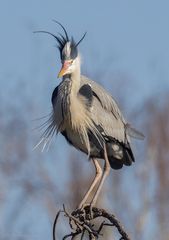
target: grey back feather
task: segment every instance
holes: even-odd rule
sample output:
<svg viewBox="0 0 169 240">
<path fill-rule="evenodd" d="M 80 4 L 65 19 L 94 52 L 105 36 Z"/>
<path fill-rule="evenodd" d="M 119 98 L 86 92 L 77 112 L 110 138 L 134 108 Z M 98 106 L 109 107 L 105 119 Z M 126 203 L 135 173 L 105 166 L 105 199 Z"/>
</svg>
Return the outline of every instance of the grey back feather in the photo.
<svg viewBox="0 0 169 240">
<path fill-rule="evenodd" d="M 91 87 L 94 93 L 97 97 L 94 97 L 94 98 L 91 109 L 91 117 L 95 123 L 95 124 L 100 126 L 103 130 L 104 131 L 102 134 L 108 137 L 110 137 L 124 143 L 130 141 L 129 136 L 126 135 L 125 126 L 126 123 L 119 109 L 117 104 L 110 94 L 100 85 L 84 76 L 81 76 L 81 85 L 85 84 L 89 84 Z"/>
<path fill-rule="evenodd" d="M 130 142 L 130 137 L 135 138 L 139 140 L 143 140 L 144 139 L 144 135 L 137 130 L 131 127 L 125 120 L 116 102 L 112 97 L 110 93 L 109 93 L 100 85 L 96 82 L 91 80 L 85 76 L 81 75 L 81 85 L 88 84 L 90 85 L 93 91 L 97 96 L 99 100 L 98 101 L 96 97 L 93 102 L 93 112 L 91 111 L 93 117 L 93 121 L 104 129 L 104 134 L 105 134 L 114 138 L 124 143 L 129 142 Z"/>
<path fill-rule="evenodd" d="M 92 88 L 93 90 L 97 95 L 101 101 L 102 107 L 109 112 L 113 112 L 111 113 L 118 119 L 120 118 L 122 122 L 126 123 L 125 122 L 125 121 L 118 106 L 116 102 L 108 92 L 100 85 L 96 82 L 91 80 L 85 76 L 81 75 L 81 85 L 85 84 L 89 84 Z"/>
</svg>

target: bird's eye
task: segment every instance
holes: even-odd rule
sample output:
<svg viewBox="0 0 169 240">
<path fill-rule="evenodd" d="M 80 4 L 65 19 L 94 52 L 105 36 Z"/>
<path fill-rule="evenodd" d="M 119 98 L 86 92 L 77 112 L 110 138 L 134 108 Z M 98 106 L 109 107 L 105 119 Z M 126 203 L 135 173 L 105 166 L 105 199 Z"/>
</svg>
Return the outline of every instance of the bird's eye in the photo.
<svg viewBox="0 0 169 240">
<path fill-rule="evenodd" d="M 70 60 L 70 64 L 74 63 L 73 62 L 73 60 Z"/>
</svg>

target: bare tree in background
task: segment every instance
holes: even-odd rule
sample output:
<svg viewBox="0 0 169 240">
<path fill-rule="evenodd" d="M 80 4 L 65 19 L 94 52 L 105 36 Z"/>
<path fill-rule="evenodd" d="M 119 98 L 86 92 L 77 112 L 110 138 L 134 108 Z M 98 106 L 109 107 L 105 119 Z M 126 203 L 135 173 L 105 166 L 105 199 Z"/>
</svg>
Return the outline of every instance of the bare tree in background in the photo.
<svg viewBox="0 0 169 240">
<path fill-rule="evenodd" d="M 153 99 L 147 103 L 147 109 L 150 117 L 149 121 L 147 125 L 148 129 L 148 141 L 147 152 L 149 157 L 154 164 L 155 168 L 155 173 L 154 171 L 155 179 L 155 190 L 153 202 L 157 218 L 156 217 L 157 223 L 157 234 L 160 239 L 167 240 L 169 235 L 169 206 L 168 202 L 169 196 L 169 155 L 169 116 L 168 105 L 169 107 L 168 93 Z"/>
</svg>

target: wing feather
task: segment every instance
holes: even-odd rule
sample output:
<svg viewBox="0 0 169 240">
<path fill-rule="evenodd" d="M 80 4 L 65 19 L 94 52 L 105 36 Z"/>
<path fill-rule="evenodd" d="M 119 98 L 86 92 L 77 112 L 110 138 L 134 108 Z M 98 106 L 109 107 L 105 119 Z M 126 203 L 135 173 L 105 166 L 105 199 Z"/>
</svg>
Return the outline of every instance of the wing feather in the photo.
<svg viewBox="0 0 169 240">
<path fill-rule="evenodd" d="M 116 102 L 112 97 L 110 93 L 104 89 L 101 85 L 96 82 L 91 80 L 85 76 L 81 75 L 81 85 L 85 84 L 89 84 L 94 92 L 98 97 L 100 100 L 101 98 L 101 103 L 102 107 L 113 114 L 117 119 L 120 118 L 125 124 L 125 121 L 118 106 Z"/>
<path fill-rule="evenodd" d="M 110 94 L 101 86 L 97 83 L 91 80 L 84 76 L 81 76 L 81 85 L 86 84 L 90 85 L 94 94 L 93 95 L 93 99 L 91 109 L 91 116 L 96 125 L 100 126 L 104 131 L 105 136 L 110 136 L 121 142 L 125 143 L 125 142 L 129 141 L 129 137 L 128 136 L 126 140 L 125 127 L 126 123 L 119 109 L 117 104 Z"/>
</svg>

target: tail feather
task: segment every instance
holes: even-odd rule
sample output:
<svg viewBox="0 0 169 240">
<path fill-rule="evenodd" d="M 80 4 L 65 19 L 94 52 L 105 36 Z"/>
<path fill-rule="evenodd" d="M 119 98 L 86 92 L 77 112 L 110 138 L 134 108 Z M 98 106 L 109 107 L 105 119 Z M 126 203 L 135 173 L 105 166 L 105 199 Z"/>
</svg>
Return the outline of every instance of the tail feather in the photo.
<svg viewBox="0 0 169 240">
<path fill-rule="evenodd" d="M 136 129 L 130 126 L 131 125 L 127 123 L 125 127 L 126 127 L 126 131 L 127 135 L 128 135 L 133 138 L 140 140 L 144 140 L 145 137 L 143 133 L 142 133 Z"/>
<path fill-rule="evenodd" d="M 123 166 L 123 162 L 120 161 L 115 159 L 112 157 L 111 158 L 110 156 L 109 161 L 111 168 L 117 170 L 122 168 Z"/>
<path fill-rule="evenodd" d="M 115 149 L 115 147 L 113 147 L 111 149 L 111 154 L 110 154 L 109 155 L 109 160 L 111 168 L 115 169 L 119 169 L 123 167 L 123 165 L 129 166 L 133 164 L 131 163 L 135 161 L 134 156 L 130 147 L 129 143 L 125 144 L 121 143 L 118 143 L 119 148 L 120 147 L 118 151 L 119 151 L 119 153 L 118 155 L 116 150 L 116 152 L 112 149 Z M 113 146 L 114 143 L 112 143 L 112 146 Z M 109 150 L 109 154 L 110 152 Z"/>
</svg>

